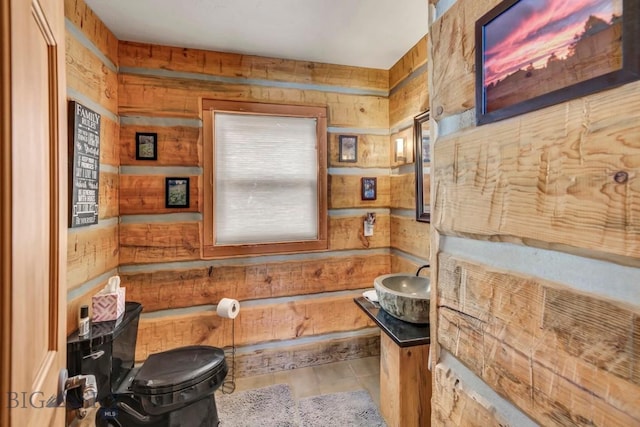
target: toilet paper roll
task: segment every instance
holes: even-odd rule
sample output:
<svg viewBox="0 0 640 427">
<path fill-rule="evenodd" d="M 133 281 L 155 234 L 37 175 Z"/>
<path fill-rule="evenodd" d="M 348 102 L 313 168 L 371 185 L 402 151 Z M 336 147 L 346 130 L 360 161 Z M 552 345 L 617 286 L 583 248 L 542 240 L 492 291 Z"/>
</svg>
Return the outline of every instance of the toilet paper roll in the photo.
<svg viewBox="0 0 640 427">
<path fill-rule="evenodd" d="M 217 312 L 218 316 L 225 318 L 234 319 L 238 315 L 240 307 L 238 300 L 227 298 L 222 298 L 217 306 Z"/>
</svg>

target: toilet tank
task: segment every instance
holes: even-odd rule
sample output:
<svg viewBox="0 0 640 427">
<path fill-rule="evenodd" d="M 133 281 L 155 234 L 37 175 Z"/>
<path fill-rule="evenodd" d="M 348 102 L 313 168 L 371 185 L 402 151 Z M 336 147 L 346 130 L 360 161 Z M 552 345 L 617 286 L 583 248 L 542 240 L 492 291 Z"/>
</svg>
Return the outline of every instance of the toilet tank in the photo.
<svg viewBox="0 0 640 427">
<path fill-rule="evenodd" d="M 134 302 L 126 302 L 124 314 L 114 321 L 92 323 L 90 333 L 87 337 L 79 338 L 77 330 L 67 338 L 67 368 L 69 376 L 94 374 L 98 388 L 98 401 L 108 398 L 112 393 L 125 378 L 134 365 L 137 333 L 142 304 Z M 82 403 L 76 392 L 70 392 L 68 396 L 67 406 L 71 408 L 81 407 Z"/>
</svg>

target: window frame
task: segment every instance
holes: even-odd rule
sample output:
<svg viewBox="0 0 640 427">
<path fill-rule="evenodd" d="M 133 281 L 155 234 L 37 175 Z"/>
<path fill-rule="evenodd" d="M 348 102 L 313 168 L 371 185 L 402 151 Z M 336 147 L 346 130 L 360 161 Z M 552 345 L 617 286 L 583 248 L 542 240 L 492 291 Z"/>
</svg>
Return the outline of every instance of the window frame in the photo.
<svg viewBox="0 0 640 427">
<path fill-rule="evenodd" d="M 327 118 L 326 107 L 259 103 L 255 102 L 229 101 L 203 99 L 202 104 L 203 128 L 202 132 L 203 150 L 203 216 L 201 256 L 207 258 L 320 251 L 328 251 L 328 234 L 327 229 L 328 215 L 327 136 Z M 317 181 L 318 209 L 318 236 L 316 240 L 283 242 L 231 244 L 215 245 L 215 210 L 213 205 L 215 198 L 215 113 L 226 113 L 266 115 L 287 117 L 314 118 L 318 121 L 316 127 L 318 160 L 317 169 L 318 177 Z"/>
</svg>

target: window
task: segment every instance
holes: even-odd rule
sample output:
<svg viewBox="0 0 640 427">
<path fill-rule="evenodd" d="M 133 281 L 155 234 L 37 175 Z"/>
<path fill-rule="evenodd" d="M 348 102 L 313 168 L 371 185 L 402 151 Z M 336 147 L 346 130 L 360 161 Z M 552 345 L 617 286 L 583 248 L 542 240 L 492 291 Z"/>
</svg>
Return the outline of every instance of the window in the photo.
<svg viewBox="0 0 640 427">
<path fill-rule="evenodd" d="M 203 100 L 204 177 L 203 255 L 207 257 L 327 250 L 326 108 L 321 107 L 295 106 L 228 101 Z"/>
</svg>

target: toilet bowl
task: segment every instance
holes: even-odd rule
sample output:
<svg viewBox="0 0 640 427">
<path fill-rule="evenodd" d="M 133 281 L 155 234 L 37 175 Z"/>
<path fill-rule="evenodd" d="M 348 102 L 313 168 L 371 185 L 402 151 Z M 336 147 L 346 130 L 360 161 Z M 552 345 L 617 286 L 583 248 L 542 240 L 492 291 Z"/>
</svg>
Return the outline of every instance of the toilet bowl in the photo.
<svg viewBox="0 0 640 427">
<path fill-rule="evenodd" d="M 135 366 L 134 360 L 138 325 L 142 306 L 138 303 L 127 301 L 124 314 L 115 321 L 94 323 L 88 337 L 79 337 L 77 331 L 67 339 L 67 368 L 70 375 L 95 375 L 98 389 L 97 401 L 101 404 L 96 416 L 96 426 L 133 427 L 145 426 L 166 427 L 213 427 L 219 424 L 214 395 L 215 390 L 220 387 L 227 373 L 227 367 L 223 350 L 208 346 L 188 346 L 150 355 L 141 366 Z M 78 393 L 72 390 L 67 397 L 67 407 L 73 409 L 82 408 L 82 400 Z"/>
</svg>

